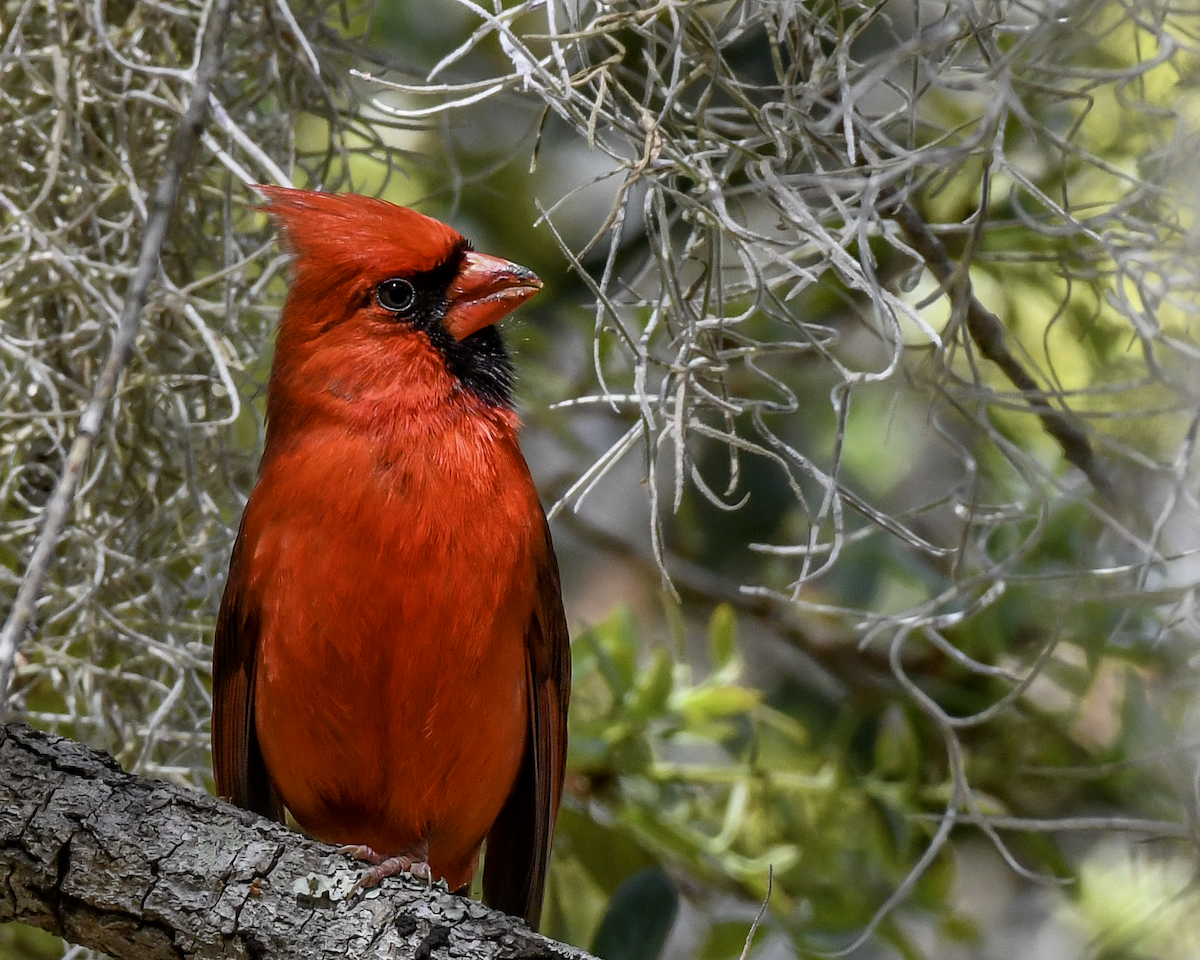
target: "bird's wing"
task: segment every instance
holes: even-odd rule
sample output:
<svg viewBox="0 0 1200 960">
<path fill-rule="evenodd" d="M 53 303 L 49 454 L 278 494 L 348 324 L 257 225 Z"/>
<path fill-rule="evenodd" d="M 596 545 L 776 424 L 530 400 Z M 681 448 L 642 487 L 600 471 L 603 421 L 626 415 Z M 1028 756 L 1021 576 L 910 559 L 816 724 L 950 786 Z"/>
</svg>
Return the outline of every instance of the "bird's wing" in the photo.
<svg viewBox="0 0 1200 960">
<path fill-rule="evenodd" d="M 571 676 L 569 635 L 562 600 L 559 573 L 547 523 L 542 516 L 546 550 L 537 570 L 537 602 L 527 630 L 526 646 L 529 722 L 529 735 L 518 779 L 487 839 L 483 885 L 484 901 L 510 915 L 521 916 L 536 930 L 540 917 L 555 822 L 562 794 L 567 748 L 567 717 Z"/>
<path fill-rule="evenodd" d="M 233 551 L 228 579 L 216 623 L 213 656 L 213 692 L 212 747 L 214 775 L 218 795 L 242 807 L 279 821 L 284 822 L 284 806 L 270 783 L 257 738 L 254 715 L 254 680 L 259 628 L 256 606 L 248 595 L 244 558 L 247 552 L 247 523 L 244 515 Z"/>
</svg>

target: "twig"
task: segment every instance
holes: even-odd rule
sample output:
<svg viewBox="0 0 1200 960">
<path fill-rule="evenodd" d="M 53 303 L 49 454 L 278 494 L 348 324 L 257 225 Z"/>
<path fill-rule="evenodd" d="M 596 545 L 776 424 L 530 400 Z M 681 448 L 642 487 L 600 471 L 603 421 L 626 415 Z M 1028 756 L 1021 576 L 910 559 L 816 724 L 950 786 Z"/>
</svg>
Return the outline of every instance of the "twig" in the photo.
<svg viewBox="0 0 1200 960">
<path fill-rule="evenodd" d="M 773 889 L 773 864 L 769 864 L 768 869 L 768 881 L 767 890 L 756 916 L 749 929 L 739 960 L 747 960 L 751 949 L 754 937 L 763 919 L 768 908 Z"/>
<path fill-rule="evenodd" d="M 201 134 L 208 107 L 209 92 L 220 68 L 225 34 L 231 14 L 232 0 L 216 0 L 209 21 L 209 25 L 190 100 L 166 158 L 163 173 L 152 197 L 146 231 L 112 346 L 101 370 L 52 495 L 46 504 L 41 529 L 16 597 L 0 636 L 0 696 L 7 695 L 17 648 L 32 624 L 40 594 L 84 469 L 106 417 L 120 377 L 131 358 L 141 316 L 160 263 L 161 253 L 183 176 L 189 166 L 193 150 Z"/>
<path fill-rule="evenodd" d="M 822 642 L 814 639 L 813 633 L 798 621 L 800 614 L 795 607 L 772 595 L 745 592 L 735 583 L 700 565 L 668 551 L 664 559 L 672 583 L 685 598 L 707 604 L 727 604 L 740 614 L 760 620 L 775 634 L 807 659 L 806 681 L 832 699 L 839 699 L 847 688 L 869 694 L 895 691 L 895 685 L 888 670 L 887 656 L 848 642 Z M 638 566 L 648 577 L 658 578 L 659 568 L 654 558 L 625 539 L 571 511 L 563 511 L 556 522 L 568 527 L 590 545 Z M 908 664 L 910 671 L 919 672 L 923 662 L 914 660 Z"/>
<path fill-rule="evenodd" d="M 910 203 L 902 203 L 891 213 L 910 243 L 959 310 L 965 305 L 966 325 L 971 338 L 985 358 L 996 364 L 1036 413 L 1047 431 L 1060 445 L 1066 458 L 1088 477 L 1094 488 L 1112 502 L 1115 496 L 1110 482 L 1100 469 L 1089 441 L 1064 413 L 1051 405 L 1045 397 L 1045 393 L 1004 343 L 1004 327 L 1001 321 L 974 296 L 965 273 L 961 274 L 942 243 Z"/>
<path fill-rule="evenodd" d="M 956 821 L 959 825 L 987 826 L 998 830 L 1047 833 L 1074 832 L 1129 832 L 1164 838 L 1183 839 L 1195 837 L 1196 831 L 1189 825 L 1163 820 L 1122 816 L 1110 816 L 1045 818 L 960 814 Z M 910 819 L 921 821 L 938 820 L 939 816 L 924 814 L 914 814 Z"/>
</svg>

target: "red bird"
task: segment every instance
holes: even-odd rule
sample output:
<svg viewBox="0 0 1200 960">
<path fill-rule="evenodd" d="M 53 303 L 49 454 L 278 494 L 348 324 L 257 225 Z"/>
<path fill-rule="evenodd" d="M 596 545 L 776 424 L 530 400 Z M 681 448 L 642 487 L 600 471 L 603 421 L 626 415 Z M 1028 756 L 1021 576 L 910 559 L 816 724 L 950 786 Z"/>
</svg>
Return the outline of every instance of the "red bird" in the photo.
<svg viewBox="0 0 1200 960">
<path fill-rule="evenodd" d="M 494 325 L 542 286 L 529 269 L 477 252 L 454 229 L 414 211 L 365 197 L 260 186 L 295 258 L 293 282 L 281 318 L 267 397 L 267 436 L 259 477 L 241 522 L 215 632 L 212 740 L 217 793 L 282 822 L 285 808 L 310 836 L 347 847 L 376 865 L 363 877 L 367 886 L 403 869 L 462 889 L 471 882 L 485 837 L 484 900 L 537 926 L 564 772 L 571 659 L 557 565 L 546 520 L 517 440 L 518 419 L 511 406 L 511 365 Z"/>
</svg>

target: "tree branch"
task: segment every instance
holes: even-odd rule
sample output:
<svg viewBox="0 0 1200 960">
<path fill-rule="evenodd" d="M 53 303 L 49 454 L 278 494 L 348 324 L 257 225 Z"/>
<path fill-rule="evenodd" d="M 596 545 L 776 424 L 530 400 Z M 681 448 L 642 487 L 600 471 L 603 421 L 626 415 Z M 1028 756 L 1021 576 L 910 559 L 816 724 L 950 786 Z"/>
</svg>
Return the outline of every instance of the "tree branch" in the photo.
<svg viewBox="0 0 1200 960">
<path fill-rule="evenodd" d="M 816 622 L 806 623 L 801 612 L 793 605 L 772 595 L 744 592 L 738 583 L 667 550 L 664 556 L 667 573 L 673 586 L 686 599 L 710 606 L 727 603 L 741 616 L 752 617 L 803 656 L 811 668 L 806 673 L 806 681 L 832 699 L 839 697 L 843 688 L 870 696 L 897 690 L 886 653 L 858 647 L 853 636 L 839 634 Z M 564 510 L 557 520 L 590 545 L 637 567 L 651 580 L 661 576 L 661 568 L 650 553 L 607 529 L 570 510 Z M 909 672 L 920 672 L 924 662 L 933 665 L 941 660 L 930 655 L 922 661 L 914 659 L 906 663 Z"/>
<path fill-rule="evenodd" d="M 593 960 L 586 953 L 539 936 L 517 919 L 409 878 L 393 878 L 349 904 L 344 896 L 362 870 L 332 848 L 204 794 L 126 774 L 112 758 L 72 741 L 14 723 L 0 728 L 0 921 L 20 920 L 117 957 L 174 960 L 197 957 L 302 958 L 412 957 L 423 960 L 452 956 L 469 960 Z"/>
<path fill-rule="evenodd" d="M 1101 470 L 1087 436 L 1073 423 L 1068 415 L 1050 404 L 1045 393 L 1004 343 L 1004 324 L 975 297 L 965 273 L 959 274 L 959 268 L 950 257 L 943 243 L 929 227 L 910 203 L 902 202 L 891 213 L 913 247 L 953 301 L 964 302 L 967 331 L 983 357 L 995 364 L 1018 390 L 1042 422 L 1044 428 L 1059 444 L 1066 459 L 1086 475 L 1094 488 L 1111 502 L 1116 499 L 1110 481 Z"/>
</svg>

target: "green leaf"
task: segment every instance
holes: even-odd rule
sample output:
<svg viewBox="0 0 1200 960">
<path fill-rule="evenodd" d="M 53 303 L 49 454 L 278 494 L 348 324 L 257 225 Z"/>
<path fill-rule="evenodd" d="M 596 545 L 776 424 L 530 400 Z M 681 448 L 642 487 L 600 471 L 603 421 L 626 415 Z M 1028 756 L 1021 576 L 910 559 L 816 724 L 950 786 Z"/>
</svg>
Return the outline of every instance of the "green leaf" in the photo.
<svg viewBox="0 0 1200 960">
<path fill-rule="evenodd" d="M 668 593 L 664 593 L 662 597 L 662 604 L 664 613 L 670 632 L 676 657 L 682 659 L 687 651 L 687 623 L 680 602 Z"/>
<path fill-rule="evenodd" d="M 662 952 L 678 912 L 679 894 L 672 880 L 660 868 L 649 868 L 634 874 L 615 893 L 593 941 L 591 952 L 604 960 L 656 960 Z"/>
<path fill-rule="evenodd" d="M 655 860 L 630 830 L 618 823 L 599 823 L 584 812 L 564 804 L 559 816 L 555 844 L 555 868 L 569 860 L 578 864 L 587 874 L 589 883 L 594 885 L 609 899 L 633 873 L 653 867 Z M 598 924 L 600 918 L 599 913 L 594 921 Z"/>
<path fill-rule="evenodd" d="M 677 694 L 672 697 L 672 706 L 690 722 L 696 724 L 748 713 L 755 708 L 761 698 L 760 692 L 750 688 L 731 685 L 700 686 Z"/>
<path fill-rule="evenodd" d="M 585 632 L 576 642 L 590 649 L 603 676 L 618 700 L 623 698 L 635 681 L 638 640 L 631 612 L 623 607 L 617 609 L 602 623 Z"/>
<path fill-rule="evenodd" d="M 732 606 L 723 602 L 715 608 L 709 620 L 708 631 L 709 643 L 714 672 L 720 670 L 732 660 L 736 649 L 736 617 Z"/>
<path fill-rule="evenodd" d="M 64 944 L 60 938 L 37 928 L 16 922 L 0 924 L 0 957 L 9 958 L 16 960 L 49 960 L 63 956 Z"/>
<path fill-rule="evenodd" d="M 876 775 L 886 778 L 900 778 L 916 771 L 920 753 L 918 738 L 903 709 L 898 704 L 892 704 L 884 712 L 880 720 L 874 747 L 874 768 Z"/>
<path fill-rule="evenodd" d="M 651 664 L 639 674 L 634 690 L 631 694 L 626 711 L 627 718 L 633 720 L 645 720 L 661 714 L 665 709 L 673 688 L 674 664 L 669 654 L 660 647 L 653 651 Z"/>
<path fill-rule="evenodd" d="M 605 910 L 608 894 L 589 873 L 582 861 L 577 856 L 563 856 L 556 848 L 546 893 L 546 905 L 542 929 L 547 935 L 576 944 L 586 943 L 598 926 Z"/>
</svg>

